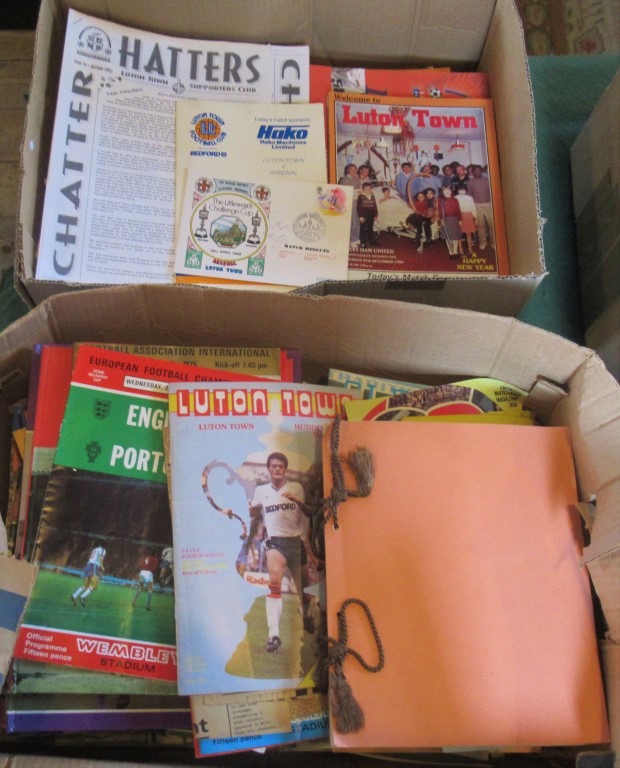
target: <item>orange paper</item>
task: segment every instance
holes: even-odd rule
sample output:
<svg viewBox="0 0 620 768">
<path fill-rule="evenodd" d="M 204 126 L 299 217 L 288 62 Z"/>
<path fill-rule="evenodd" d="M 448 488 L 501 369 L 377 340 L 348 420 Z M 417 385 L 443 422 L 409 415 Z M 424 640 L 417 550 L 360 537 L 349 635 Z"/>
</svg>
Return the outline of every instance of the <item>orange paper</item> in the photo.
<svg viewBox="0 0 620 768">
<path fill-rule="evenodd" d="M 414 422 L 342 422 L 339 455 L 365 445 L 376 464 L 374 486 L 368 498 L 350 498 L 339 506 L 339 530 L 326 524 L 327 602 L 329 637 L 338 637 L 336 615 L 343 601 L 353 596 L 366 602 L 374 617 L 385 652 L 385 669 L 375 674 L 366 671 L 348 654 L 343 671 L 365 714 L 365 725 L 358 733 L 340 734 L 331 725 L 334 748 L 379 750 L 448 747 L 550 746 L 603 743 L 609 739 L 587 571 L 579 566 L 581 539 L 579 521 L 572 507 L 577 501 L 570 437 L 565 428 Z M 371 666 L 377 662 L 377 652 L 367 620 L 359 606 L 347 608 L 348 642 Z M 324 442 L 325 491 L 330 492 L 329 432 Z M 346 488 L 356 487 L 345 464 Z"/>
</svg>

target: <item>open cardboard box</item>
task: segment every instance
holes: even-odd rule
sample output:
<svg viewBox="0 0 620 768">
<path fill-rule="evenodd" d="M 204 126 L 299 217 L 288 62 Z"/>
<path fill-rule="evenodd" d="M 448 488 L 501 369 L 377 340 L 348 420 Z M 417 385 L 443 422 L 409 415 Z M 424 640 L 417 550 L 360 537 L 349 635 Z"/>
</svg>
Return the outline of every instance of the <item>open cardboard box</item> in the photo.
<svg viewBox="0 0 620 768">
<path fill-rule="evenodd" d="M 616 378 L 620 380 L 620 222 L 617 216 L 607 212 L 607 206 L 611 204 L 620 179 L 620 146 L 617 141 L 609 146 L 607 138 L 615 133 L 620 120 L 620 71 L 618 71 L 598 102 L 570 151 L 572 176 L 573 207 L 576 225 L 578 270 L 586 343 L 597 351 Z"/>
<path fill-rule="evenodd" d="M 590 542 L 584 556 L 609 629 L 601 643 L 610 719 L 617 753 L 620 742 L 620 387 L 595 352 L 514 319 L 461 310 L 394 301 L 340 296 L 315 297 L 186 286 L 125 286 L 68 293 L 51 297 L 0 335 L 0 424 L 2 428 L 0 463 L 5 500 L 8 462 L 9 403 L 26 395 L 31 349 L 34 343 L 101 341 L 125 343 L 236 345 L 274 345 L 301 349 L 304 379 L 315 384 L 325 379 L 329 366 L 395 378 L 434 383 L 486 375 L 505 380 L 532 392 L 536 409 L 551 424 L 571 427 L 581 501 L 596 502 Z M 346 755 L 333 755 L 335 766 L 339 757 L 346 765 Z M 301 765 L 296 755 L 287 764 Z M 532 546 L 536 541 L 536 532 L 532 530 Z"/>
<path fill-rule="evenodd" d="M 405 282 L 323 282 L 300 292 L 393 298 L 440 306 L 450 306 L 516 316 L 545 274 L 536 172 L 533 106 L 526 54 L 520 20 L 513 0 L 393 0 L 387 5 L 379 0 L 296 0 L 266 0 L 258 4 L 240 0 L 186 0 L 181 4 L 153 0 L 133 0 L 129 3 L 94 0 L 42 0 L 36 39 L 33 75 L 22 150 L 22 171 L 17 238 L 16 287 L 27 302 L 35 305 L 52 294 L 86 286 L 34 279 L 34 275 L 67 7 L 139 28 L 186 37 L 292 44 L 309 43 L 313 62 L 357 66 L 449 66 L 455 69 L 478 69 L 488 73 L 496 118 L 511 273 L 510 277 L 420 278 Z"/>
</svg>

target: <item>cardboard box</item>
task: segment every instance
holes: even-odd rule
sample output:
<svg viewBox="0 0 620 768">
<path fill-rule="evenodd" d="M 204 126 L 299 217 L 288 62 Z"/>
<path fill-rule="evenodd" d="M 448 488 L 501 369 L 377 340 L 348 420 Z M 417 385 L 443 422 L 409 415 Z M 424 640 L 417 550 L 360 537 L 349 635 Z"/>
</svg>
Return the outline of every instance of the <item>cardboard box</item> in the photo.
<svg viewBox="0 0 620 768">
<path fill-rule="evenodd" d="M 616 378 L 620 380 L 620 219 L 617 214 L 620 207 L 620 140 L 617 133 L 620 122 L 620 71 L 609 85 L 596 105 L 581 133 L 571 148 L 573 204 L 576 222 L 578 269 L 585 329 L 586 343 L 598 352 Z"/>
<path fill-rule="evenodd" d="M 570 426 L 574 446 L 580 496 L 587 508 L 597 501 L 590 543 L 583 556 L 602 605 L 608 627 L 601 649 L 605 665 L 608 702 L 616 749 L 620 749 L 620 417 L 620 387 L 594 352 L 550 333 L 509 318 L 462 310 L 366 298 L 297 296 L 195 287 L 126 286 L 69 293 L 51 297 L 0 334 L 0 424 L 3 430 L 0 446 L 7 446 L 8 404 L 26 394 L 31 346 L 36 342 L 75 342 L 80 340 L 137 343 L 287 346 L 301 349 L 305 381 L 324 382 L 329 366 L 411 381 L 437 383 L 479 375 L 500 378 L 532 392 L 536 408 L 550 424 Z M 5 471 L 6 457 L 0 454 L 0 467 Z M 532 530 L 532 547 L 536 542 L 536 532 Z"/>
<path fill-rule="evenodd" d="M 64 757 L 50 757 L 38 755 L 19 755 L 0 754 L 0 768 L 109 768 L 112 766 L 115 768 L 162 768 L 163 763 L 150 763 L 126 762 L 122 763 L 87 759 L 68 759 Z"/>
<path fill-rule="evenodd" d="M 101 3 L 94 0 L 42 0 L 38 26 L 32 83 L 22 151 L 22 171 L 16 258 L 16 286 L 27 302 L 36 304 L 52 294 L 85 286 L 34 280 L 34 274 L 67 6 L 125 24 L 181 36 L 287 44 L 310 43 L 312 60 L 319 63 L 377 66 L 450 66 L 456 69 L 479 69 L 489 74 L 496 118 L 507 233 L 512 274 L 508 277 L 415 279 L 407 283 L 361 282 L 322 283 L 308 288 L 308 293 L 361 295 L 480 310 L 514 317 L 535 289 L 545 272 L 542 248 L 542 222 L 538 204 L 532 95 L 520 18 L 512 0 L 391 0 L 388 13 L 382 0 L 367 0 L 362 4 L 353 0 L 301 0 L 294 2 L 274 0 L 257 4 L 241 0 L 211 0 L 207 14 L 203 0 L 186 0 L 182 6 L 151 0 L 134 0 L 130 3 Z"/>
</svg>

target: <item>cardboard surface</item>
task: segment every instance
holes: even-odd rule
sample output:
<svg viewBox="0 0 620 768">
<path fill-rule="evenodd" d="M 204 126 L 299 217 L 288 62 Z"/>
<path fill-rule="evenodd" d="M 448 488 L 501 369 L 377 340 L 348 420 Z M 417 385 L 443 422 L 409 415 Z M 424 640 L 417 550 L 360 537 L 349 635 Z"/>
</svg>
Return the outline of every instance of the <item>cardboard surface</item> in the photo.
<svg viewBox="0 0 620 768">
<path fill-rule="evenodd" d="M 571 148 L 572 187 L 577 239 L 578 270 L 584 321 L 586 342 L 599 352 L 616 378 L 620 378 L 620 227 L 620 219 L 617 214 L 620 207 L 620 141 L 612 139 L 620 123 L 620 70 L 600 98 L 583 130 Z"/>
<path fill-rule="evenodd" d="M 193 37 L 279 43 L 310 43 L 312 61 L 335 64 L 396 65 L 436 64 L 466 69 L 477 66 L 489 75 L 496 116 L 507 233 L 512 276 L 440 280 L 417 279 L 408 285 L 398 299 L 495 312 L 515 316 L 545 274 L 535 166 L 533 109 L 527 61 L 519 17 L 513 0 L 449 1 L 412 0 L 400 2 L 387 15 L 381 2 L 358 4 L 348 0 L 336 4 L 323 0 L 289 3 L 277 0 L 266 5 L 258 15 L 248 10 L 246 0 L 215 0 L 205 16 L 198 0 L 184 2 L 182 15 L 167 5 L 137 0 L 129 5 L 78 0 L 71 7 L 129 25 Z M 30 305 L 60 291 L 81 289 L 78 285 L 33 280 L 56 88 L 62 47 L 65 1 L 43 0 L 38 28 L 32 86 L 22 152 L 22 175 L 15 284 Z M 320 284 L 313 292 L 342 292 L 366 296 L 391 296 L 392 284 L 369 282 Z M 252 24 L 238 24 L 251 14 Z"/>
<path fill-rule="evenodd" d="M 15 641 L 16 631 L 27 601 L 31 593 L 38 568 L 29 563 L 7 557 L 3 553 L 0 557 L 0 685 L 4 685 L 7 675 Z"/>
<path fill-rule="evenodd" d="M 575 223 L 572 203 L 570 157 L 570 149 L 620 64 L 620 56 L 539 56 L 528 59 L 536 108 L 536 146 L 542 216 L 545 222 L 543 241 L 548 273 L 530 300 L 519 314 L 520 319 L 559 334 L 580 344 L 585 344 L 581 300 L 577 267 Z"/>
<path fill-rule="evenodd" d="M 64 757 L 51 757 L 43 755 L 16 755 L 0 754 L 0 768 L 162 768 L 163 763 L 121 762 L 106 760 L 76 759 L 68 759 Z"/>
</svg>

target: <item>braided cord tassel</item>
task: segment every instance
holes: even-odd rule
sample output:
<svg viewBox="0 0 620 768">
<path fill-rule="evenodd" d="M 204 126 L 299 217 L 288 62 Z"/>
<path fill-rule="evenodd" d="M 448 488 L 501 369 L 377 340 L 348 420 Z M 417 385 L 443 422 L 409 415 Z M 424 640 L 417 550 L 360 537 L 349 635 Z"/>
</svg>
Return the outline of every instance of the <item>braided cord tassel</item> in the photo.
<svg viewBox="0 0 620 768">
<path fill-rule="evenodd" d="M 330 435 L 330 461 L 332 472 L 332 489 L 330 494 L 319 503 L 311 503 L 309 542 L 314 555 L 320 560 L 325 561 L 325 540 L 324 531 L 326 522 L 332 519 L 334 529 L 339 530 L 338 506 L 350 497 L 365 497 L 371 493 L 374 477 L 374 468 L 372 456 L 366 448 L 357 448 L 349 453 L 346 462 L 350 465 L 358 489 L 348 490 L 345 485 L 344 469 L 339 453 L 341 418 L 337 416 L 332 425 Z M 315 681 L 318 689 L 325 692 L 329 690 L 335 719 L 346 732 L 363 727 L 363 712 L 356 703 L 342 670 L 342 663 L 347 653 L 358 656 L 355 651 L 346 648 L 346 623 L 342 626 L 339 612 L 339 641 L 327 637 L 327 624 L 325 607 L 323 606 L 317 639 L 317 666 Z M 382 650 L 368 607 L 363 604 L 369 618 L 381 656 Z M 345 646 L 339 645 L 343 634 Z M 341 610 L 345 610 L 349 603 L 345 602 Z M 360 664 L 366 664 L 359 656 Z"/>
<path fill-rule="evenodd" d="M 330 666 L 329 673 L 329 691 L 330 705 L 335 728 L 340 733 L 349 733 L 359 731 L 364 725 L 365 720 L 363 710 L 355 698 L 344 673 L 343 666 L 347 655 L 352 655 L 365 670 L 375 673 L 384 668 L 385 658 L 382 643 L 372 614 L 367 604 L 362 600 L 355 598 L 348 598 L 343 603 L 337 615 L 338 621 L 338 639 L 329 638 L 328 662 Z M 359 653 L 348 645 L 348 631 L 346 619 L 346 610 L 348 606 L 353 604 L 358 605 L 364 610 L 376 643 L 378 655 L 378 662 L 374 665 L 368 664 Z"/>
<path fill-rule="evenodd" d="M 332 472 L 332 489 L 330 494 L 324 501 L 324 521 L 333 520 L 333 528 L 339 530 L 339 505 L 350 497 L 364 497 L 369 495 L 372 489 L 374 477 L 374 465 L 371 453 L 364 447 L 359 447 L 349 453 L 346 460 L 352 470 L 357 486 L 355 490 L 347 489 L 345 485 L 344 471 L 339 453 L 340 432 L 342 419 L 338 415 L 332 426 L 330 436 L 330 457 Z"/>
</svg>

